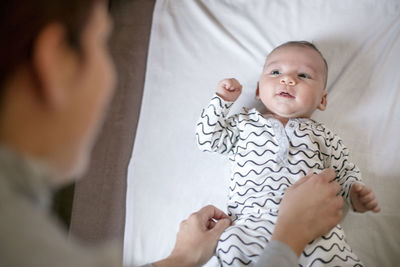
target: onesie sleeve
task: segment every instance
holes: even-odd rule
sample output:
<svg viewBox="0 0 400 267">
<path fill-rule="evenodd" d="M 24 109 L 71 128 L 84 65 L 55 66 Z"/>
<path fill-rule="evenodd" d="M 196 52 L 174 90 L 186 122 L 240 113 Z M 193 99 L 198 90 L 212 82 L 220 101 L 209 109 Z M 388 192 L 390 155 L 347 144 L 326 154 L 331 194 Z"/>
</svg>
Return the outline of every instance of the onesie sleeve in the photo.
<svg viewBox="0 0 400 267">
<path fill-rule="evenodd" d="M 227 102 L 217 95 L 214 96 L 207 107 L 203 109 L 199 120 L 196 127 L 196 140 L 199 150 L 217 152 L 221 154 L 232 154 L 239 137 L 239 131 L 237 127 L 237 116 L 234 116 L 227 118 L 227 115 L 234 102 Z"/>
<path fill-rule="evenodd" d="M 345 200 L 349 206 L 353 208 L 350 199 L 350 190 L 352 185 L 356 182 L 362 183 L 361 179 L 361 175 L 360 171 L 354 163 L 350 162 L 349 157 L 349 152 L 347 148 L 343 143 L 340 137 L 336 135 L 329 132 L 330 137 L 328 138 L 327 142 L 329 146 L 329 167 L 333 168 L 337 174 L 336 180 L 340 184 L 342 188 L 340 194 Z"/>
</svg>

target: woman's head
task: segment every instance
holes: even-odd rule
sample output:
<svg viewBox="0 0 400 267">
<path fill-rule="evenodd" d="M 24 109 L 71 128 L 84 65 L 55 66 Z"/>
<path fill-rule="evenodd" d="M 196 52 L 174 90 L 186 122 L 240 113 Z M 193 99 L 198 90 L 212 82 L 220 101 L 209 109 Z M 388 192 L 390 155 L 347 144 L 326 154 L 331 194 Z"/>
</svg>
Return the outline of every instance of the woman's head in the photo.
<svg viewBox="0 0 400 267">
<path fill-rule="evenodd" d="M 92 145 L 114 86 L 114 69 L 107 47 L 107 42 L 111 24 L 108 16 L 105 2 L 101 0 L 65 0 L 61 1 L 41 0 L 22 0 L 18 1 L 1 1 L 0 35 L 9 37 L 1 38 L 0 56 L 3 60 L 0 64 L 0 93 L 1 97 L 0 114 L 0 142 L 5 143 L 22 153 L 43 159 L 67 177 L 81 173 L 87 163 Z"/>
<path fill-rule="evenodd" d="M 50 23 L 58 23 L 65 27 L 66 37 L 72 46 L 78 49 L 80 48 L 80 43 L 81 33 L 85 26 L 93 11 L 93 7 L 103 0 L 76 0 L 64 1 L 42 0 L 17 0 L 15 1 L 1 1 L 0 6 L 0 59 L 0 88 L 11 72 L 21 64 L 29 62 L 32 58 L 32 50 L 36 39 L 43 28 Z"/>
</svg>

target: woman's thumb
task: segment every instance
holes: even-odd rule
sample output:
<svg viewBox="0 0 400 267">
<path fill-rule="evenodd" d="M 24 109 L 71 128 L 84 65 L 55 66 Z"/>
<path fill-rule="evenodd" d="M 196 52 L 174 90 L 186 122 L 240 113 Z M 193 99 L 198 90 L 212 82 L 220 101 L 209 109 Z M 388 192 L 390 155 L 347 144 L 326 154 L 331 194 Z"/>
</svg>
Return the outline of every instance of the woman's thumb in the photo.
<svg viewBox="0 0 400 267">
<path fill-rule="evenodd" d="M 227 218 L 224 218 L 219 220 L 211 231 L 214 234 L 219 238 L 221 234 L 222 234 L 225 229 L 231 225 L 231 220 Z"/>
</svg>

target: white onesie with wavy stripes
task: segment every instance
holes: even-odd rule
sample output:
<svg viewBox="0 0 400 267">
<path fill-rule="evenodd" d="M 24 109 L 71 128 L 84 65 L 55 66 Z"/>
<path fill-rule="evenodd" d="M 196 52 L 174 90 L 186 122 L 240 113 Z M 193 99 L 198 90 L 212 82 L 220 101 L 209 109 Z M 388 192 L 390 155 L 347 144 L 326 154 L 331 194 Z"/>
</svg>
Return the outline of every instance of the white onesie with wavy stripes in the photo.
<svg viewBox="0 0 400 267">
<path fill-rule="evenodd" d="M 337 175 L 336 179 L 342 187 L 341 194 L 349 204 L 349 190 L 354 181 L 360 181 L 360 173 L 357 167 L 348 160 L 348 151 L 339 137 L 331 132 L 322 124 L 309 119 L 290 119 L 285 127 L 278 120 L 271 116 L 267 117 L 262 116 L 256 109 L 249 110 L 244 108 L 240 113 L 227 118 L 232 102 L 227 102 L 215 94 L 208 106 L 202 112 L 196 131 L 197 144 L 201 150 L 217 152 L 228 155 L 232 163 L 232 171 L 228 207 L 228 214 L 233 218 L 233 224 L 222 235 L 217 246 L 216 254 L 222 266 L 235 266 L 252 265 L 258 258 L 265 245 L 269 241 L 277 216 L 280 202 L 287 188 L 309 172 L 319 173 L 324 169 L 330 167 L 336 171 Z M 364 266 L 346 242 L 344 232 L 339 224 L 331 232 L 312 242 L 306 247 L 300 258 L 300 266 Z"/>
</svg>

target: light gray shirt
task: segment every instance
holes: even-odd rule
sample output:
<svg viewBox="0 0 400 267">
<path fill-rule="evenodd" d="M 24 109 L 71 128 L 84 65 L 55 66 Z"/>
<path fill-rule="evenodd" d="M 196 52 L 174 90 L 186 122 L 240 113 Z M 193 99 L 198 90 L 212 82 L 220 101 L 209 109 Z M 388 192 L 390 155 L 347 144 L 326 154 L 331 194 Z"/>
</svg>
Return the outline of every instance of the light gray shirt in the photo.
<svg viewBox="0 0 400 267">
<path fill-rule="evenodd" d="M 54 186 L 50 183 L 53 172 L 43 163 L 36 160 L 24 158 L 6 147 L 0 146 L 0 266 L 21 266 L 44 267 L 48 266 L 69 267 L 92 267 L 113 267 L 122 266 L 120 250 L 115 244 L 110 244 L 99 247 L 87 247 L 72 238 L 68 238 L 68 234 L 62 226 L 50 212 L 49 207 Z M 293 267 L 298 265 L 297 258 L 294 252 L 286 245 L 277 241 L 273 241 L 268 244 L 257 266 L 270 266 Z"/>
<path fill-rule="evenodd" d="M 257 263 L 255 263 L 254 267 L 294 267 L 299 265 L 297 256 L 291 248 L 287 245 L 279 241 L 271 240 L 267 245 L 260 257 Z"/>
</svg>

